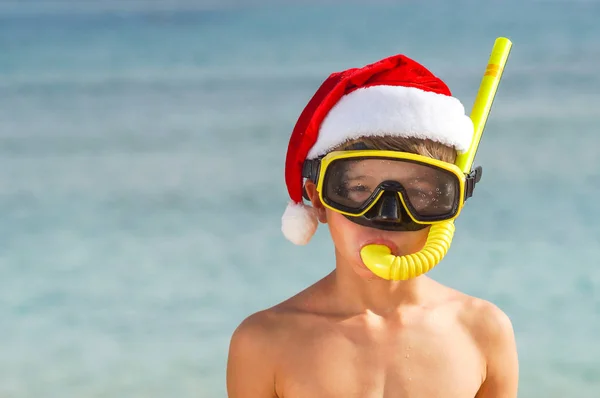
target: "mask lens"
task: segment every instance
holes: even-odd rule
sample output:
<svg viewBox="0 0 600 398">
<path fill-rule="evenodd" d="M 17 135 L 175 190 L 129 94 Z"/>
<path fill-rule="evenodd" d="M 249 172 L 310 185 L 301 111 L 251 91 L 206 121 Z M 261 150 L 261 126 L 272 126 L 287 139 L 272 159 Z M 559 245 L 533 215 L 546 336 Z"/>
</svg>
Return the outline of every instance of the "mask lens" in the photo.
<svg viewBox="0 0 600 398">
<path fill-rule="evenodd" d="M 323 192 L 324 200 L 331 206 L 339 210 L 352 214 L 358 214 L 371 206 L 381 195 L 382 191 L 396 191 L 401 195 L 407 211 L 417 220 L 424 221 L 452 217 L 456 211 L 460 197 L 460 183 L 456 175 L 451 172 L 433 165 L 404 159 L 382 158 L 360 158 L 338 159 L 329 164 L 325 175 Z"/>
</svg>

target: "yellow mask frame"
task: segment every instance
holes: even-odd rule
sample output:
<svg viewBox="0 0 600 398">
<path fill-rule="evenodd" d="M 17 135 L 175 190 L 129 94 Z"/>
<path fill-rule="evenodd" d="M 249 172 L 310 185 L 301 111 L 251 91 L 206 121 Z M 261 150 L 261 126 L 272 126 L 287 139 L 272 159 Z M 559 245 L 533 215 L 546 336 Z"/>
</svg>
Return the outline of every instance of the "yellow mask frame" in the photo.
<svg viewBox="0 0 600 398">
<path fill-rule="evenodd" d="M 344 211 L 329 204 L 323 194 L 326 174 L 330 165 L 335 162 L 344 159 L 376 158 L 389 159 L 404 160 L 434 167 L 448 172 L 455 176 L 459 184 L 459 190 L 458 207 L 456 213 L 451 217 L 443 221 L 451 221 L 457 218 L 463 208 L 465 200 L 466 184 L 467 177 L 458 166 L 436 159 L 421 155 L 403 152 L 384 150 L 350 150 L 348 151 L 332 151 L 319 160 L 319 167 L 316 187 L 321 203 L 327 208 L 338 213 L 354 217 L 362 216 L 370 210 L 385 192 L 381 191 L 371 202 L 370 205 L 361 211 L 352 213 Z M 431 225 L 442 221 L 420 221 L 415 218 L 410 210 L 407 213 L 414 222 L 418 224 Z M 402 204 L 407 210 L 408 207 L 403 196 L 399 194 Z"/>
<path fill-rule="evenodd" d="M 424 247 L 418 252 L 402 256 L 393 255 L 389 247 L 382 245 L 368 245 L 363 247 L 360 252 L 363 262 L 373 273 L 381 278 L 394 281 L 411 279 L 419 276 L 429 271 L 439 263 L 449 250 L 455 231 L 454 220 L 448 220 L 432 224 Z M 513 43 L 508 38 L 500 37 L 496 39 L 470 115 L 474 125 L 474 134 L 470 147 L 465 153 L 458 155 L 455 165 L 463 174 L 469 174 L 483 133 L 488 116 Z"/>
</svg>

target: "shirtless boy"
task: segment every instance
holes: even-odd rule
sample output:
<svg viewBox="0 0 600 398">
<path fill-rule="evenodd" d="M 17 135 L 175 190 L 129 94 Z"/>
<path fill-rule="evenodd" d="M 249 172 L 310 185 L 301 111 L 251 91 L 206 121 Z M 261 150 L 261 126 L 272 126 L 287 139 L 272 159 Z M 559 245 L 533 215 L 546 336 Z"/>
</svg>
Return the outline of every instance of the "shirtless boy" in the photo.
<svg viewBox="0 0 600 398">
<path fill-rule="evenodd" d="M 227 370 L 227 388 L 229 398 L 411 398 L 513 398 L 517 396 L 518 362 L 513 330 L 509 318 L 496 306 L 439 284 L 426 275 L 427 269 L 414 271 L 399 278 L 377 276 L 361 254 L 365 246 L 376 244 L 388 247 L 394 256 L 404 256 L 424 250 L 431 229 L 457 217 L 464 202 L 472 193 L 474 181 L 464 182 L 473 176 L 459 175 L 453 167 L 457 154 L 469 149 L 474 127 L 459 101 L 453 97 L 445 84 L 421 65 L 399 54 L 364 67 L 332 74 L 322 85 L 301 114 L 290 140 L 286 162 L 286 181 L 291 200 L 282 219 L 284 235 L 295 244 L 307 244 L 320 221 L 328 226 L 335 249 L 335 268 L 321 280 L 284 302 L 249 316 L 238 326 L 231 339 Z"/>
</svg>

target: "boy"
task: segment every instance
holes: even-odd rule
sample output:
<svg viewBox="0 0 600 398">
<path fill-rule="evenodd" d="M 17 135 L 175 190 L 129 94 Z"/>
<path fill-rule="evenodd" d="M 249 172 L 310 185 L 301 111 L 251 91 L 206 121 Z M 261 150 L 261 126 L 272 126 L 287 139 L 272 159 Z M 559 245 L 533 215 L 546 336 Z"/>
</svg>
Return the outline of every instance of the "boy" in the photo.
<svg viewBox="0 0 600 398">
<path fill-rule="evenodd" d="M 431 229 L 457 217 L 466 198 L 472 194 L 473 184 L 464 183 L 470 176 L 459 175 L 453 165 L 457 155 L 470 147 L 474 125 L 443 82 L 418 63 L 400 54 L 363 67 L 332 74 L 321 86 L 299 118 L 290 140 L 286 162 L 286 183 L 292 200 L 282 218 L 284 235 L 295 244 L 307 244 L 319 223 L 327 223 L 335 248 L 336 268 L 321 280 L 286 301 L 246 318 L 232 335 L 226 376 L 229 398 L 385 397 L 510 398 L 517 397 L 518 363 L 512 324 L 506 315 L 494 305 L 443 286 L 424 275 L 430 267 L 414 267 L 397 278 L 374 270 L 390 268 L 364 260 L 363 249 L 374 244 L 389 248 L 391 259 L 401 259 L 425 249 Z M 313 206 L 302 204 L 303 195 Z"/>
</svg>

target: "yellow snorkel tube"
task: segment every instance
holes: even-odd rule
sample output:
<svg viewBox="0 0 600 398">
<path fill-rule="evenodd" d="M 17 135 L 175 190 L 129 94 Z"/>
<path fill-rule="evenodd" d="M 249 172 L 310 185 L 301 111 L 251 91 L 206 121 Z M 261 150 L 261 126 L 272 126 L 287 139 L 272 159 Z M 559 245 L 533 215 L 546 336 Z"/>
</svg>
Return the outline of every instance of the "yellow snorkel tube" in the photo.
<svg viewBox="0 0 600 398">
<path fill-rule="evenodd" d="M 403 256 L 394 256 L 386 245 L 368 245 L 362 248 L 360 254 L 365 265 L 376 275 L 387 280 L 405 280 L 419 276 L 429 271 L 439 263 L 449 250 L 455 231 L 454 220 L 437 223 L 432 225 L 425 245 L 419 252 Z M 469 149 L 464 153 L 458 155 L 455 164 L 466 174 L 470 174 L 472 166 L 499 83 L 513 43 L 508 38 L 498 37 L 495 42 L 482 80 L 473 107 L 470 117 L 474 125 L 474 135 Z"/>
</svg>

